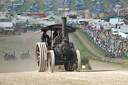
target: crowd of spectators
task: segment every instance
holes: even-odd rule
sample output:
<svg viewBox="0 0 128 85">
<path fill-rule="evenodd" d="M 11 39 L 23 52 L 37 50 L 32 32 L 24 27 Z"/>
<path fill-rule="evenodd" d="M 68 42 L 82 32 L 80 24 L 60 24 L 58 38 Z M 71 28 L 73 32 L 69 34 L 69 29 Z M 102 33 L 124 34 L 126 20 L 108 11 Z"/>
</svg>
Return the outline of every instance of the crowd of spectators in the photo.
<svg viewBox="0 0 128 85">
<path fill-rule="evenodd" d="M 9 2 L 11 0 L 4 0 L 0 3 L 0 7 L 1 7 L 5 6 L 3 5 Z"/>
<path fill-rule="evenodd" d="M 34 0 L 32 4 L 33 5 L 29 7 L 26 11 L 27 12 L 39 12 L 39 6 L 37 4 L 39 0 Z"/>
<path fill-rule="evenodd" d="M 101 0 L 91 0 L 91 5 L 92 7 L 91 11 L 103 11 L 104 9 L 103 5 L 103 1 Z"/>
<path fill-rule="evenodd" d="M 121 36 L 117 35 L 113 36 L 111 32 L 112 31 L 105 31 L 95 30 L 88 25 L 85 27 L 84 25 L 80 25 L 79 28 L 81 28 L 82 31 L 86 33 L 95 44 L 98 48 L 100 48 L 106 53 L 105 57 L 115 58 L 116 57 L 124 58 L 128 58 L 128 41 L 122 38 Z"/>
<path fill-rule="evenodd" d="M 109 3 L 111 11 L 115 11 L 121 8 L 121 4 L 120 0 L 109 0 Z"/>
<path fill-rule="evenodd" d="M 10 13 L 14 14 L 13 13 L 14 10 L 16 12 L 20 6 L 21 5 L 25 5 L 23 4 L 26 3 L 26 0 L 21 0 L 23 1 L 19 0 L 15 0 L 13 1 L 8 5 L 7 9 Z M 19 3 L 20 5 L 18 5 Z M 10 1 L 11 0 L 9 0 L 9 1 Z M 17 5 L 16 6 L 16 4 L 17 4 Z"/>
<path fill-rule="evenodd" d="M 69 8 L 70 4 L 71 4 L 71 0 L 60 0 L 60 8 Z"/>
<path fill-rule="evenodd" d="M 85 12 L 86 6 L 85 0 L 76 0 L 75 3 L 75 9 L 78 10 L 84 10 Z"/>
<path fill-rule="evenodd" d="M 45 0 L 44 2 L 44 6 L 45 6 L 47 11 L 52 11 L 53 9 L 53 2 L 55 2 L 55 0 Z"/>
</svg>

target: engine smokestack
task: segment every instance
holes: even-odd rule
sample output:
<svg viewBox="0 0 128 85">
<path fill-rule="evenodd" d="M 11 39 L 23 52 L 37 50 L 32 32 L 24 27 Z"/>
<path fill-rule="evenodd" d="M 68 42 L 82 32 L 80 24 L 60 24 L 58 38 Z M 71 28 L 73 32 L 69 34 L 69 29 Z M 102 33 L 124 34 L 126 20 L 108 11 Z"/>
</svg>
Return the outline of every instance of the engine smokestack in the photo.
<svg viewBox="0 0 128 85">
<path fill-rule="evenodd" d="M 66 36 L 66 17 L 62 17 L 61 20 L 62 18 L 62 37 L 65 38 Z"/>
</svg>

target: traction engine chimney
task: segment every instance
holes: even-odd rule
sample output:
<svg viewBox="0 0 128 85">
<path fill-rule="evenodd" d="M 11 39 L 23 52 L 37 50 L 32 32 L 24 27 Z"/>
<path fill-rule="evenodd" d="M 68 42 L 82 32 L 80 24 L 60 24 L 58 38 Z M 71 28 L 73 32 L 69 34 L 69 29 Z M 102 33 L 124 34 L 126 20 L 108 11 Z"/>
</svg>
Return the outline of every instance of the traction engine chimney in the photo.
<svg viewBox="0 0 128 85">
<path fill-rule="evenodd" d="M 62 18 L 62 37 L 65 38 L 66 36 L 66 17 L 62 17 L 61 20 Z"/>
</svg>

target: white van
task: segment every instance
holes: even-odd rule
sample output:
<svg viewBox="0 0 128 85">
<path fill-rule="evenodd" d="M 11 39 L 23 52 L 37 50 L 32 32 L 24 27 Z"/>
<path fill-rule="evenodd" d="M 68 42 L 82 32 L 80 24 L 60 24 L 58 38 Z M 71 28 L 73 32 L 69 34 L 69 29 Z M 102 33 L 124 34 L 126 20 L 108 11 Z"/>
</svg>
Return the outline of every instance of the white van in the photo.
<svg viewBox="0 0 128 85">
<path fill-rule="evenodd" d="M 115 28 L 113 28 L 112 31 L 112 35 L 118 35 L 118 30 Z"/>
</svg>

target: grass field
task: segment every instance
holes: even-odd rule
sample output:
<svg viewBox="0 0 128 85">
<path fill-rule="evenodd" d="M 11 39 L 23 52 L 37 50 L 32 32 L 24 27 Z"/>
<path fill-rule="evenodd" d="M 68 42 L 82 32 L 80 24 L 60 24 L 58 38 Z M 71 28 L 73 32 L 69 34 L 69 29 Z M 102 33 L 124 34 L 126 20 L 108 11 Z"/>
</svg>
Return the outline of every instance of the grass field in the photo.
<svg viewBox="0 0 128 85">
<path fill-rule="evenodd" d="M 38 34 L 31 32 L 28 31 L 27 33 L 23 33 L 20 35 L 11 36 L 5 37 L 0 37 L 0 57 L 3 58 L 3 54 L 4 56 L 3 52 L 9 52 L 13 53 L 14 50 L 15 52 L 16 57 L 19 57 L 20 56 L 20 52 L 23 51 L 24 52 L 28 52 L 28 49 L 30 53 L 33 57 L 35 54 L 35 46 L 36 44 L 35 43 L 40 40 L 39 34 Z M 32 36 L 33 34 L 33 38 Z"/>
<path fill-rule="evenodd" d="M 74 32 L 72 35 L 72 36 L 76 41 L 76 42 L 80 47 L 79 46 L 80 50 L 79 48 L 80 52 L 87 52 L 96 57 L 100 57 L 96 55 L 89 50 L 86 46 L 85 44 L 84 46 L 84 44 Z M 85 55 L 84 54 L 84 56 L 85 56 Z"/>
<path fill-rule="evenodd" d="M 84 44 L 79 38 L 76 34 L 73 34 L 74 38 L 76 39 L 79 44 L 79 46 L 80 44 L 82 48 L 79 50 L 82 52 L 87 52 L 96 57 L 100 57 L 96 55 L 87 48 Z"/>
<path fill-rule="evenodd" d="M 0 0 L 0 3 L 3 1 L 5 0 Z"/>
<path fill-rule="evenodd" d="M 103 5 L 105 9 L 109 8 L 109 0 L 103 0 Z"/>
<path fill-rule="evenodd" d="M 75 48 L 81 52 L 81 53 L 84 52 L 90 52 L 86 46 L 85 48 L 85 45 L 83 43 L 78 37 L 75 33 L 72 33 L 71 35 L 74 40 L 76 43 L 75 44 Z M 84 65 L 88 63 L 89 60 L 87 56 L 82 54 L 81 55 L 82 64 L 84 64 Z M 77 48 L 77 46 L 78 46 L 78 47 Z"/>
<path fill-rule="evenodd" d="M 38 5 L 40 10 L 42 10 L 46 8 L 47 7 L 43 6 L 45 0 L 38 0 L 40 1 L 36 4 Z"/>
<path fill-rule="evenodd" d="M 75 10 L 75 0 L 71 0 L 70 10 L 71 8 L 71 10 Z"/>
<path fill-rule="evenodd" d="M 21 2 L 21 0 L 17 3 L 18 4 L 22 3 Z"/>
<path fill-rule="evenodd" d="M 88 8 L 89 10 L 92 6 L 91 5 L 91 0 L 85 0 L 87 10 Z"/>
<path fill-rule="evenodd" d="M 127 4 L 128 4 L 128 0 L 124 0 Z"/>
<path fill-rule="evenodd" d="M 27 3 L 26 3 L 22 6 L 19 8 L 17 12 L 26 11 L 32 4 L 34 0 L 27 0 Z M 59 1 L 61 0 L 55 0 L 57 1 L 53 2 L 53 11 L 54 9 L 56 13 L 58 10 L 59 4 L 60 6 Z M 43 2 L 46 0 L 39 0 L 39 2 L 37 3 L 39 7 L 39 9 L 43 10 L 44 8 L 45 10 L 45 6 L 43 6 Z M 86 6 L 87 10 L 88 9 L 92 8 L 91 4 L 91 0 L 85 0 Z M 103 0 L 103 5 L 105 9 L 109 8 L 109 0 Z M 120 0 L 123 7 L 128 7 L 128 0 Z M 71 10 L 75 10 L 75 0 L 71 0 L 70 10 L 71 8 Z M 0 9 L 2 11 L 6 10 L 4 8 L 8 6 L 11 2 L 10 2 L 6 4 L 1 8 Z M 0 0 L 1 3 L 3 0 Z M 20 3 L 20 2 L 19 1 L 19 3 Z"/>
<path fill-rule="evenodd" d="M 57 12 L 60 5 L 60 1 L 59 3 L 60 0 L 56 0 L 56 2 L 53 2 L 53 9 L 56 13 Z"/>
<path fill-rule="evenodd" d="M 101 54 L 104 54 L 105 56 L 105 53 L 102 49 L 97 47 L 95 43 L 89 38 L 89 36 L 80 30 L 79 29 L 80 32 L 84 34 L 84 35 L 89 41 L 97 50 L 101 52 Z"/>
<path fill-rule="evenodd" d="M 128 8 L 128 0 L 120 0 L 122 7 L 126 8 L 127 6 Z"/>
<path fill-rule="evenodd" d="M 0 8 L 1 11 L 5 11 L 5 8 L 7 8 L 7 6 L 12 2 L 8 2 L 10 3 L 6 3 L 2 8 Z"/>
<path fill-rule="evenodd" d="M 23 12 L 27 10 L 32 4 L 34 0 L 27 0 L 27 1 L 24 5 L 19 8 L 17 12 Z"/>
<path fill-rule="evenodd" d="M 16 51 L 20 49 L 22 49 L 20 46 L 22 46 L 23 44 L 22 42 L 19 42 L 18 40 L 15 40 L 13 37 L 3 37 L 2 40 L 0 40 L 0 48 L 2 48 L 2 49 L 0 49 L 0 57 L 3 57 L 4 54 L 3 54 L 3 52 L 11 52 L 12 53 L 13 51 Z M 9 39 L 10 38 L 10 39 Z M 19 47 L 19 48 L 18 48 Z"/>
</svg>

